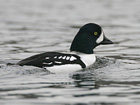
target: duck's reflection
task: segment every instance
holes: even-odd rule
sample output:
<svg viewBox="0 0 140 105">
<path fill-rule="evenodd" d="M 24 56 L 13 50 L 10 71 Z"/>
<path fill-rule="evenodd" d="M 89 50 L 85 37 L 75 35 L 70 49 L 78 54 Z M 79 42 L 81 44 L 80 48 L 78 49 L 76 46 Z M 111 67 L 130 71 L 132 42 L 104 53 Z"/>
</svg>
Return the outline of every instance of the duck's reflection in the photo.
<svg viewBox="0 0 140 105">
<path fill-rule="evenodd" d="M 74 74 L 70 77 L 73 79 L 74 79 L 75 88 L 76 87 L 83 88 L 94 89 L 99 87 L 96 85 L 96 78 L 94 73 L 75 73 L 77 74 Z"/>
</svg>

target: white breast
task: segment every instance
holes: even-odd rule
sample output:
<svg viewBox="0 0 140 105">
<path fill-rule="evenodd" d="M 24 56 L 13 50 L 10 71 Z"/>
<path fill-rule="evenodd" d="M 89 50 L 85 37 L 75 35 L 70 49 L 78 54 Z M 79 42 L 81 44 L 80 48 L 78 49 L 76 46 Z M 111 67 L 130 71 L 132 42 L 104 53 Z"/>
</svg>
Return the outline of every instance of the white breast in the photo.
<svg viewBox="0 0 140 105">
<path fill-rule="evenodd" d="M 80 56 L 82 61 L 85 63 L 86 67 L 90 66 L 91 65 L 96 61 L 96 57 L 95 54 L 81 54 Z"/>
</svg>

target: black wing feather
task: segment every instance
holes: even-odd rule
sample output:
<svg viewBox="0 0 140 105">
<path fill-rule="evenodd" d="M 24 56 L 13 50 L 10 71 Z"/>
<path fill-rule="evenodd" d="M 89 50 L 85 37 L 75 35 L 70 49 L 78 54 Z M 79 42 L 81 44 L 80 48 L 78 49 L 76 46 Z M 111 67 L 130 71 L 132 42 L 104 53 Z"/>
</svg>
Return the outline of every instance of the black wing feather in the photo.
<svg viewBox="0 0 140 105">
<path fill-rule="evenodd" d="M 72 64 L 77 64 L 81 65 L 82 69 L 83 68 L 87 67 L 85 65 L 80 58 L 80 57 L 74 54 L 69 54 L 54 52 L 47 52 L 39 54 L 38 54 L 22 60 L 16 64 L 21 66 L 26 65 L 27 65 L 39 67 L 43 68 L 44 67 L 50 67 L 55 65 L 59 65 Z M 71 61 L 70 60 L 71 57 L 77 58 Z M 65 57 L 65 59 L 62 58 Z M 69 57 L 69 59 L 66 58 Z"/>
</svg>

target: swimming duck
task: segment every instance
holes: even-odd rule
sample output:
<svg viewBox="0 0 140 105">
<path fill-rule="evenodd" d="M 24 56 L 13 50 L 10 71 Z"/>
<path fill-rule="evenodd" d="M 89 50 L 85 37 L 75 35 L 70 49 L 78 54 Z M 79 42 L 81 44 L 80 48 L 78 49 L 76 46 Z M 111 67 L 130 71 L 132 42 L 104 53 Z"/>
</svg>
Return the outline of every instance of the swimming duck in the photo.
<svg viewBox="0 0 140 105">
<path fill-rule="evenodd" d="M 24 65 L 35 66 L 40 68 L 44 68 L 54 73 L 61 72 L 70 72 L 79 70 L 90 67 L 96 60 L 96 57 L 93 50 L 98 46 L 100 45 L 113 44 L 113 42 L 107 38 L 104 34 L 103 29 L 98 24 L 92 23 L 88 23 L 81 27 L 80 29 L 74 38 L 71 44 L 69 52 L 47 52 L 35 55 L 28 58 L 22 60 L 17 63 L 17 65 L 24 66 Z"/>
</svg>

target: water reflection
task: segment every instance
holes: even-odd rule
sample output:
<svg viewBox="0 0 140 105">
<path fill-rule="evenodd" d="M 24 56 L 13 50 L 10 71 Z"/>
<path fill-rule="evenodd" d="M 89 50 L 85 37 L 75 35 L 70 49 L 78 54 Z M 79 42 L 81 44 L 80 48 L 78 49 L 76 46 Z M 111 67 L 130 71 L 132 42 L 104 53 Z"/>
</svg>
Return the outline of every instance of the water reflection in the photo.
<svg viewBox="0 0 140 105">
<path fill-rule="evenodd" d="M 84 88 L 92 89 L 96 88 L 95 85 L 95 80 L 96 82 L 95 77 L 93 73 L 80 73 L 72 75 L 72 79 L 74 79 L 74 81 L 75 87 Z"/>
</svg>

